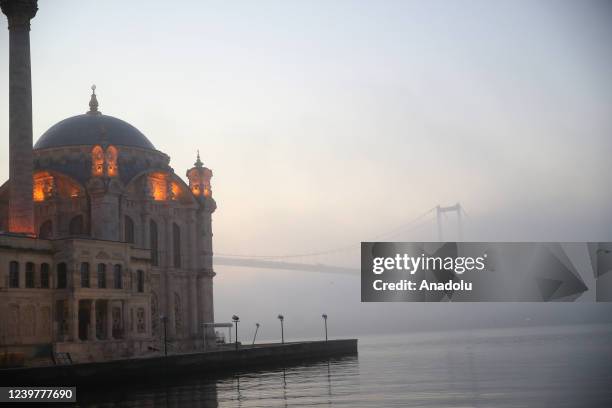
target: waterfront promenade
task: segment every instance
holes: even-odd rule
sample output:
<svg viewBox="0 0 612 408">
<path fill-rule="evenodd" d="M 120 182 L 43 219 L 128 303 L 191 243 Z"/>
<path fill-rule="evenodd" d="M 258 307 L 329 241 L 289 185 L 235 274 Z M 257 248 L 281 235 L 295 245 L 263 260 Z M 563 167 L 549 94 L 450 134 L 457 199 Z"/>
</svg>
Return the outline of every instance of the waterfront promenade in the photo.
<svg viewBox="0 0 612 408">
<path fill-rule="evenodd" d="M 141 358 L 116 360 L 106 362 L 84 363 L 38 367 L 28 367 L 0 369 L 0 382 L 4 385 L 77 385 L 102 380 L 106 383 L 115 381 L 119 382 L 129 380 L 140 381 L 154 381 L 169 375 L 197 374 L 204 376 L 213 376 L 220 372 L 243 371 L 269 366 L 357 354 L 357 339 L 344 339 L 340 340 L 262 344 L 252 346 L 241 346 L 237 349 L 228 347 L 213 351 Z"/>
</svg>

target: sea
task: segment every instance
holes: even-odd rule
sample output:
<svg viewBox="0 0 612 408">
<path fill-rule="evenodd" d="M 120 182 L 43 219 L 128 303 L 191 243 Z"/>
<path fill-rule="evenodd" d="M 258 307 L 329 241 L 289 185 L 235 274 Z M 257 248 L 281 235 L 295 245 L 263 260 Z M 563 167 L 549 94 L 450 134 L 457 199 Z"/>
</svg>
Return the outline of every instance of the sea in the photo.
<svg viewBox="0 0 612 408">
<path fill-rule="evenodd" d="M 289 364 L 264 370 L 205 377 L 169 378 L 154 384 L 127 384 L 109 387 L 77 388 L 78 406 L 87 407 L 353 407 L 428 407 L 444 408 L 493 407 L 612 408 L 612 327 L 603 325 L 514 328 L 359 336 L 359 355 L 295 365 Z"/>
</svg>

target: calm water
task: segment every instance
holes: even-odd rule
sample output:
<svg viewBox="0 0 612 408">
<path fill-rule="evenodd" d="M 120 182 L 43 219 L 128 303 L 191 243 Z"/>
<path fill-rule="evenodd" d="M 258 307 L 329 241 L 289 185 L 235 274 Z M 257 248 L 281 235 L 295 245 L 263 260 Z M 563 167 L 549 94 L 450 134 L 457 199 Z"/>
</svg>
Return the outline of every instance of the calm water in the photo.
<svg viewBox="0 0 612 408">
<path fill-rule="evenodd" d="M 81 406 L 165 407 L 300 407 L 323 406 L 348 407 L 612 407 L 612 328 L 604 326 L 576 326 L 518 329 L 482 330 L 458 332 L 423 333 L 360 338 L 359 356 L 224 377 L 216 380 L 193 378 L 153 387 L 127 387 L 102 394 L 78 389 Z"/>
</svg>

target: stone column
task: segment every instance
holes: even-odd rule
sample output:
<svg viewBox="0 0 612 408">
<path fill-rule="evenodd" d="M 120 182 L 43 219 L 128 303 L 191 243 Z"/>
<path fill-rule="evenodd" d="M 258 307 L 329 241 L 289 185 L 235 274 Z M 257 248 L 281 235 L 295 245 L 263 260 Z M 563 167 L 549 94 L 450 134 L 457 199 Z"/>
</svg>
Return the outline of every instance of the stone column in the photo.
<svg viewBox="0 0 612 408">
<path fill-rule="evenodd" d="M 202 274 L 199 274 L 197 278 L 197 301 L 198 319 L 198 323 L 201 331 L 203 327 L 203 323 L 213 323 L 207 320 L 204 314 L 204 278 Z"/>
<path fill-rule="evenodd" d="M 147 307 L 145 307 L 146 336 L 150 338 L 153 334 L 152 329 L 153 317 L 151 313 L 150 301 L 148 302 L 147 303 Z"/>
<path fill-rule="evenodd" d="M 32 102 L 31 79 L 30 50 L 30 21 L 35 15 L 37 11 L 37 0 L 0 0 L 0 6 L 3 13 L 7 15 L 9 32 L 9 181 L 9 232 L 35 234 L 32 193 L 33 185 L 33 165 L 32 142 L 33 138 L 32 121 Z"/>
<path fill-rule="evenodd" d="M 163 217 L 163 221 L 164 251 L 159 251 L 163 253 L 163 256 L 159 265 L 163 265 L 167 269 L 174 268 L 173 259 L 173 255 L 172 222 L 170 212 L 168 209 L 167 212 Z"/>
<path fill-rule="evenodd" d="M 128 309 L 127 300 L 122 300 L 121 303 L 121 310 L 122 314 L 121 316 L 122 320 L 123 338 L 124 339 L 128 339 L 130 333 L 129 316 Z"/>
<path fill-rule="evenodd" d="M 186 267 L 194 271 L 197 270 L 199 266 L 197 260 L 197 227 L 195 210 L 189 210 L 188 217 L 188 223 L 187 227 L 189 236 L 187 241 L 189 246 L 188 251 L 187 263 Z"/>
<path fill-rule="evenodd" d="M 106 325 L 107 337 L 106 335 L 107 340 L 112 340 L 113 338 L 113 326 L 112 305 L 112 301 L 109 299 L 107 302 L 107 306 L 106 310 L 107 318 Z"/>
<path fill-rule="evenodd" d="M 93 341 L 97 340 L 96 335 L 96 318 L 97 320 L 96 311 L 96 302 L 94 298 L 92 301 L 91 299 L 90 314 L 90 323 L 89 328 L 88 339 L 89 341 Z"/>
<path fill-rule="evenodd" d="M 213 278 L 216 273 L 210 271 L 200 274 L 198 281 L 198 295 L 199 307 L 202 323 L 214 323 L 213 296 Z M 215 332 L 213 327 L 208 327 L 206 337 L 208 342 L 207 347 L 215 347 Z"/>
<path fill-rule="evenodd" d="M 26 287 L 26 281 L 25 283 L 26 273 L 26 262 L 22 262 L 18 264 L 18 287 L 22 289 Z"/>
<path fill-rule="evenodd" d="M 177 334 L 176 330 L 175 301 L 175 290 L 174 286 L 171 286 L 170 279 L 166 279 L 167 303 L 167 333 L 168 337 L 174 339 Z M 164 272 L 168 278 L 169 273 L 167 270 Z M 183 302 L 184 302 L 184 299 L 179 299 Z M 176 290 L 178 291 L 178 287 Z"/>
<path fill-rule="evenodd" d="M 188 279 L 189 289 L 189 316 L 190 320 L 189 324 L 190 330 L 190 335 L 196 337 L 199 331 L 198 324 L 198 319 L 197 292 L 197 280 L 194 275 L 190 275 Z"/>
<path fill-rule="evenodd" d="M 70 324 L 71 335 L 72 341 L 77 342 L 80 340 L 79 337 L 79 298 L 73 298 L 71 303 L 72 305 L 71 309 Z"/>
<path fill-rule="evenodd" d="M 149 224 L 150 220 L 149 216 L 148 211 L 144 210 L 146 211 L 142 213 L 141 218 L 142 228 L 140 229 L 141 233 L 140 241 L 140 248 L 150 248 L 150 241 L 149 237 L 150 233 L 150 228 Z M 149 207 L 146 205 L 145 203 L 145 207 Z"/>
</svg>

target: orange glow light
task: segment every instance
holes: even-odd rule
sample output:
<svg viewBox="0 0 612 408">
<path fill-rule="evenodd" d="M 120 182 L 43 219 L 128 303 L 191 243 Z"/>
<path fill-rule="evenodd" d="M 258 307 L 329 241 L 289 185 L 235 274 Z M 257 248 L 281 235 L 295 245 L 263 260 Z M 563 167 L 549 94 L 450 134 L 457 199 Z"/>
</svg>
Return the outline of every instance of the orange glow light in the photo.
<svg viewBox="0 0 612 408">
<path fill-rule="evenodd" d="M 107 170 L 107 174 L 109 177 L 113 177 L 117 175 L 118 171 L 117 163 L 118 149 L 113 146 L 109 146 L 107 149 L 106 154 Z"/>
<path fill-rule="evenodd" d="M 39 202 L 44 201 L 44 192 L 41 184 L 35 184 L 33 190 L 33 199 L 35 202 Z"/>
<path fill-rule="evenodd" d="M 54 187 L 54 179 L 49 173 L 45 172 L 39 172 L 34 175 L 33 180 L 33 201 L 37 202 L 41 202 L 43 201 L 52 194 Z"/>
<path fill-rule="evenodd" d="M 167 199 L 167 187 L 166 176 L 162 173 L 154 173 L 150 175 L 149 180 L 153 197 L 157 201 L 163 201 Z"/>
<path fill-rule="evenodd" d="M 93 176 L 103 176 L 104 160 L 104 156 L 103 149 L 99 146 L 95 146 L 92 150 L 92 172 Z"/>
<path fill-rule="evenodd" d="M 181 190 L 178 184 L 172 181 L 171 186 L 173 196 L 173 200 L 174 200 L 178 199 L 181 193 Z"/>
</svg>

